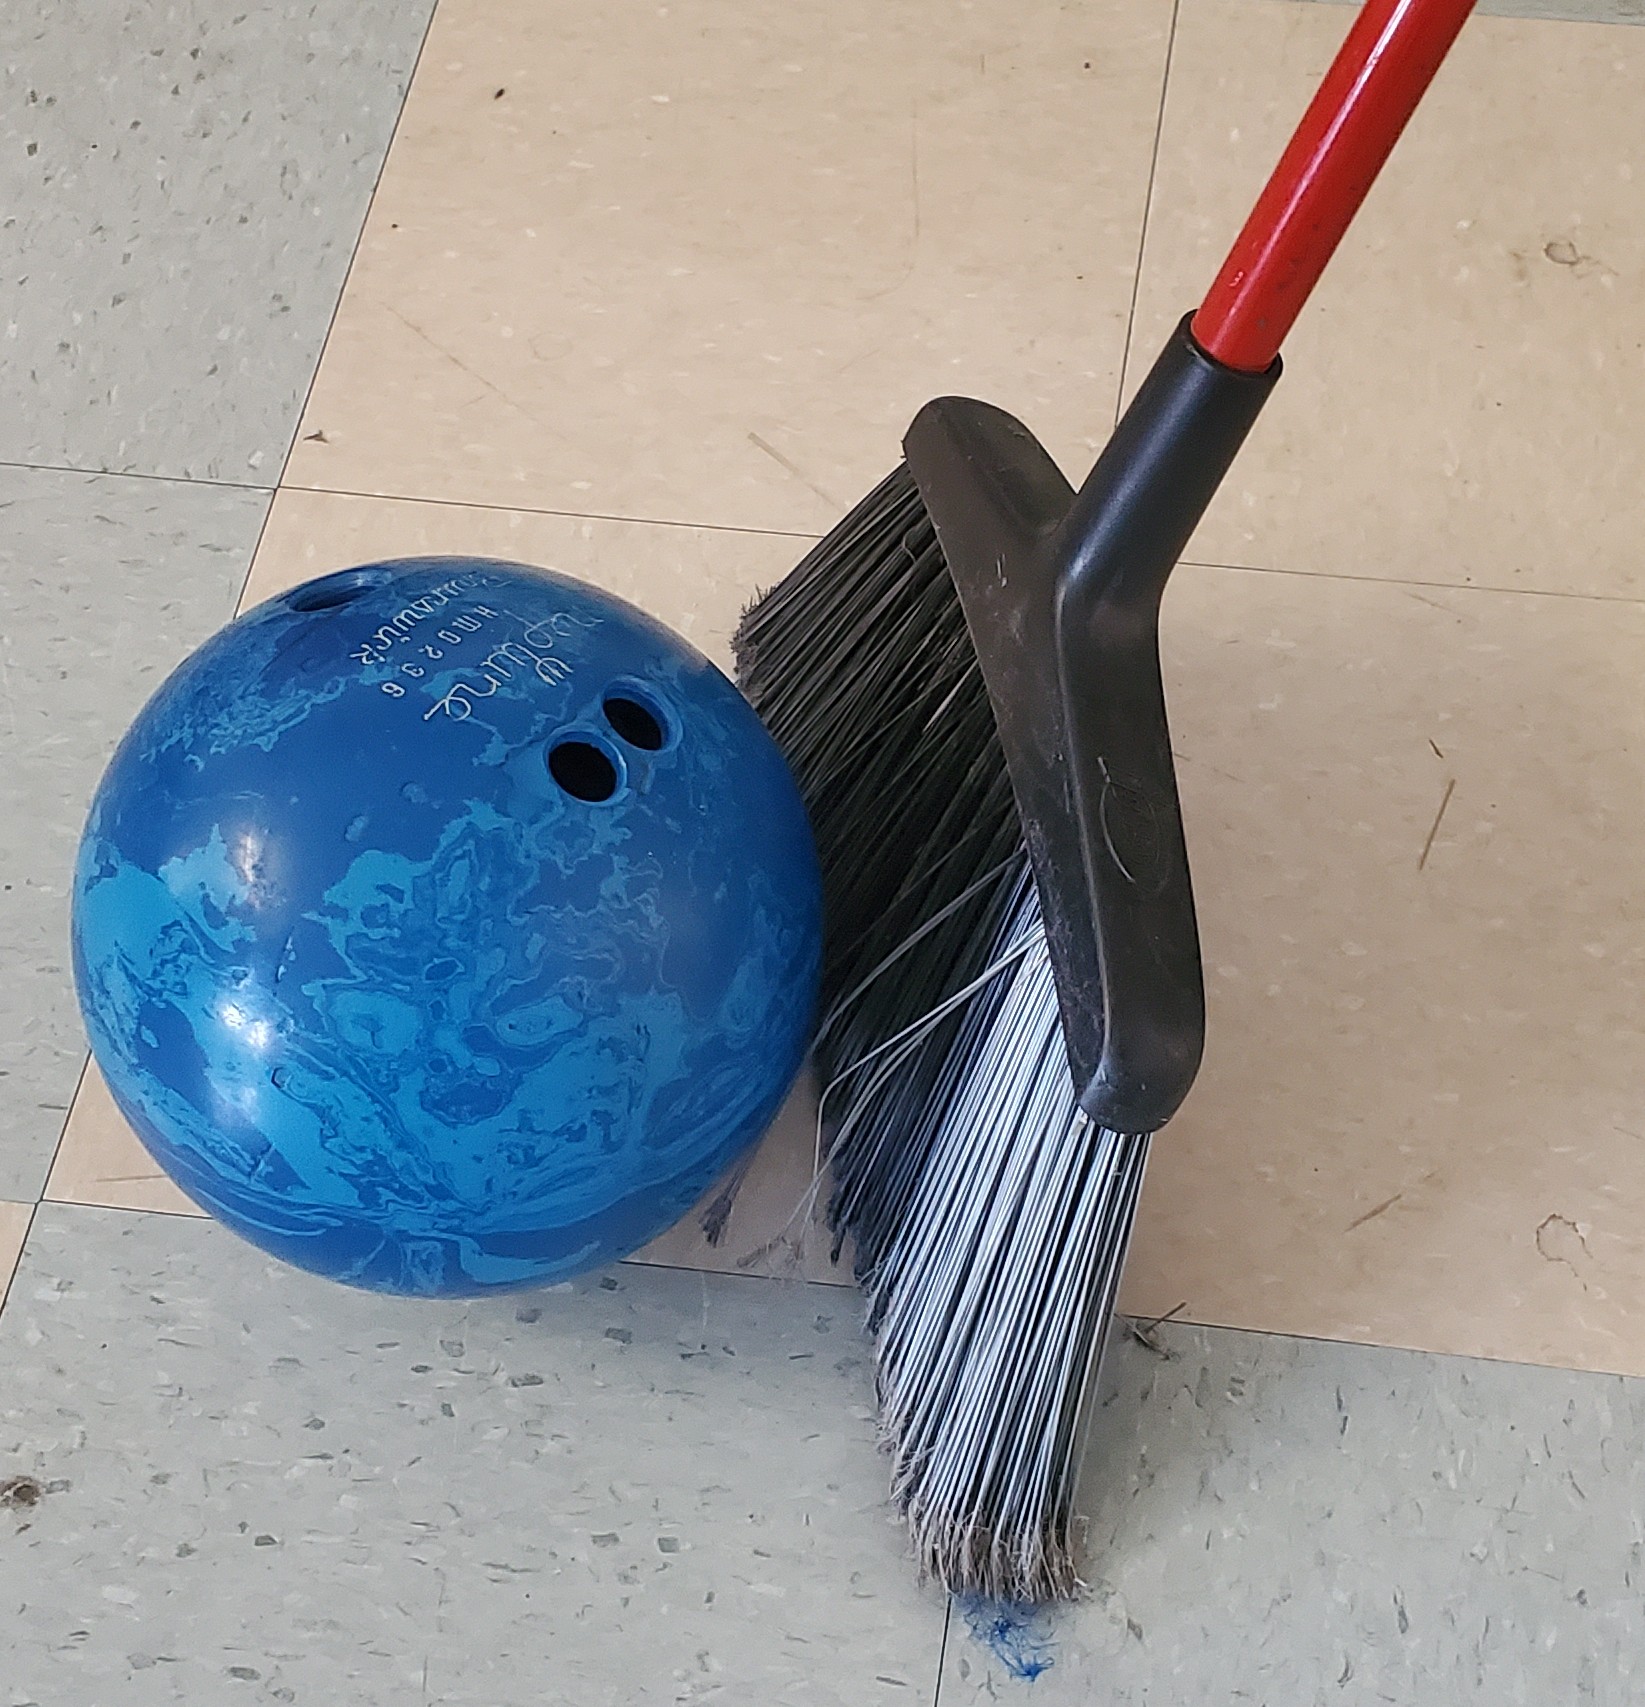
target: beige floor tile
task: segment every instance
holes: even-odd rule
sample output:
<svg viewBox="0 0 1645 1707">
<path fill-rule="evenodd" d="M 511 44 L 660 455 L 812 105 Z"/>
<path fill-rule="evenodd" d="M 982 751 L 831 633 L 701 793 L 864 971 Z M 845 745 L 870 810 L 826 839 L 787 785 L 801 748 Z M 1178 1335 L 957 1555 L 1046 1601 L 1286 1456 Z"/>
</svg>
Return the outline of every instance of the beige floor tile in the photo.
<svg viewBox="0 0 1645 1707">
<path fill-rule="evenodd" d="M 33 1212 L 33 1205 L 0 1202 L 0 1302 L 3 1302 L 21 1252 Z"/>
<path fill-rule="evenodd" d="M 1288 372 L 1222 495 L 1189 550 L 1196 560 L 1434 581 L 1631 594 L 1644 591 L 1645 455 L 1639 408 L 1645 393 L 1645 223 L 1639 216 L 1645 185 L 1645 36 L 1635 29 L 1477 17 L 1471 21 L 1287 347 Z M 1344 10 L 1271 0 L 1182 0 L 1127 383 L 1134 385 L 1171 325 L 1199 300 L 1349 21 Z"/>
<path fill-rule="evenodd" d="M 1645 839 L 1645 703 L 1639 692 L 1645 605 L 1232 571 L 1185 569 L 1167 597 L 1168 678 L 1205 949 L 1211 1025 L 1205 1070 L 1181 1117 L 1158 1138 L 1124 1296 L 1128 1308 L 1151 1317 L 1180 1304 L 1192 1321 L 1645 1374 L 1645 897 L 1638 856 Z"/>
<path fill-rule="evenodd" d="M 1112 421 L 1163 70 L 1171 0 L 1106 0 L 1038 11 L 1030 31 L 1013 0 L 887 8 L 862 0 L 811 0 L 758 13 L 723 0 L 636 9 L 508 0 L 442 0 L 287 474 L 287 484 L 766 529 L 823 530 L 888 470 L 911 413 L 933 393 L 971 389 L 1027 416 L 1057 453 L 1084 462 Z"/>
<path fill-rule="evenodd" d="M 245 603 L 254 603 L 311 576 L 374 558 L 422 553 L 485 553 L 558 568 L 626 596 L 685 634 L 724 665 L 737 615 L 758 588 L 782 577 L 802 547 L 790 538 L 509 512 L 492 509 L 285 491 L 277 496 L 248 581 Z M 762 1144 L 739 1191 L 722 1241 L 710 1247 L 694 1214 L 635 1259 L 711 1271 L 786 1274 L 847 1284 L 849 1273 L 828 1263 L 826 1243 L 811 1216 L 796 1213 L 808 1195 L 815 1165 L 814 1090 L 803 1080 Z M 156 1167 L 116 1108 L 95 1066 L 88 1070 L 69 1116 L 46 1194 L 54 1200 L 113 1207 L 199 1212 Z"/>
<path fill-rule="evenodd" d="M 49 1201 L 192 1215 L 203 1213 L 154 1162 L 115 1104 L 102 1075 L 93 1061 L 83 1073 L 44 1194 Z"/>
</svg>

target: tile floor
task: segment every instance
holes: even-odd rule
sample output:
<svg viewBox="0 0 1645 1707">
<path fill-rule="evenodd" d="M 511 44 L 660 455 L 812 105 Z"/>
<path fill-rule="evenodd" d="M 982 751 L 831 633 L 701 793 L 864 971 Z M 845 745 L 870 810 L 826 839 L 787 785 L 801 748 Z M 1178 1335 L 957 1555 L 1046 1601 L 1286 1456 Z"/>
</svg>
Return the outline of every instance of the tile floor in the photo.
<svg viewBox="0 0 1645 1707">
<path fill-rule="evenodd" d="M 207 0 L 96 15 L 54 1 L 0 19 L 0 181 L 11 244 L 0 433 L 5 749 L 0 801 L 0 1460 L 0 1707 L 193 1701 L 684 1702 L 1631 1702 L 1640 1694 L 1645 1412 L 1645 942 L 1634 861 L 1643 837 L 1645 353 L 1644 47 L 1635 0 L 1527 0 L 1475 19 L 1287 351 L 1291 371 L 1170 591 L 1166 658 L 1206 945 L 1212 1024 L 1205 1074 L 1156 1151 L 1123 1302 L 1172 1325 L 1117 1341 L 1094 1425 L 1086 1491 L 1092 1596 L 1055 1616 L 948 1605 L 912 1580 L 885 1512 L 856 1307 L 813 1236 L 780 1243 L 813 1162 L 804 1094 L 778 1120 L 720 1251 L 683 1225 L 634 1265 L 537 1298 L 433 1308 L 349 1295 L 279 1269 L 188 1211 L 86 1072 L 62 941 L 69 857 L 89 789 L 126 720 L 163 672 L 234 609 L 322 569 L 403 550 L 483 551 L 561 567 L 633 597 L 721 657 L 738 609 L 895 460 L 898 431 L 926 395 L 966 389 L 1013 407 L 1078 471 L 1167 327 L 1194 298 L 1347 22 L 1343 8 L 1277 0 L 1098 0 L 1063 8 L 702 0 L 629 10 L 503 0 L 287 0 L 247 13 Z"/>
</svg>

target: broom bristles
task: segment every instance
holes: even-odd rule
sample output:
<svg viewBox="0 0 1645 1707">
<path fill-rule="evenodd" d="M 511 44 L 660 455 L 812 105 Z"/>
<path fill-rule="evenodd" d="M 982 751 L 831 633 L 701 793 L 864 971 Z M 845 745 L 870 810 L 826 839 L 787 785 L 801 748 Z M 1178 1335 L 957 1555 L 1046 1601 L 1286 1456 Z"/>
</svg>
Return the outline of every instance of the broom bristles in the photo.
<svg viewBox="0 0 1645 1707">
<path fill-rule="evenodd" d="M 836 1248 L 850 1238 L 876 1337 L 883 1437 L 892 1457 L 892 1499 L 906 1516 L 919 1564 L 951 1589 L 1022 1601 L 1068 1596 L 1078 1588 L 1074 1517 L 1083 1406 L 1108 1327 L 1149 1143 L 1093 1126 L 1074 1100 L 1042 922 L 989 703 L 957 595 L 911 476 L 899 468 L 745 618 L 736 641 L 740 681 L 793 766 L 813 817 L 825 883 L 824 1023 L 817 1044 Z"/>
</svg>

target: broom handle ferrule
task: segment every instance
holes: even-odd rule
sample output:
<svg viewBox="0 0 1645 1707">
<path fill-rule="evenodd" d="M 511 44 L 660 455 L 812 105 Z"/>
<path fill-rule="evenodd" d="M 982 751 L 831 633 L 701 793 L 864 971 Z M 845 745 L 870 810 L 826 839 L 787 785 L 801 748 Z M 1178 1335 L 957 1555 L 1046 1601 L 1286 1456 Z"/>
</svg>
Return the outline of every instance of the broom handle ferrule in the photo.
<svg viewBox="0 0 1645 1707">
<path fill-rule="evenodd" d="M 1472 8 L 1474 0 L 1366 0 L 1192 324 L 1194 338 L 1205 351 L 1229 368 L 1254 374 L 1266 371 Z"/>
</svg>

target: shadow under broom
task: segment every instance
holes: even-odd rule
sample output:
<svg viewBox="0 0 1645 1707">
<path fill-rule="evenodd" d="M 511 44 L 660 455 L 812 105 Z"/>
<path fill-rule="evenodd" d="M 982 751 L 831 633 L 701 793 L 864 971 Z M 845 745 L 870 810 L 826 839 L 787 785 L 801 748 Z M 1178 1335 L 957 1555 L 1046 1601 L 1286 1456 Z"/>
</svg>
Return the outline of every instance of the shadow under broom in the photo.
<svg viewBox="0 0 1645 1707">
<path fill-rule="evenodd" d="M 1278 347 L 1465 19 L 1472 0 L 1367 0 L 1204 304 L 1173 335 L 1077 495 L 1024 426 L 990 405 L 947 397 L 922 409 L 904 441 L 906 461 L 744 617 L 735 642 L 740 682 L 793 766 L 813 818 L 826 883 L 825 1016 L 817 1042 L 836 1259 L 849 1238 L 876 1339 L 883 1433 L 893 1456 L 892 1488 L 922 1567 L 953 1589 L 1019 1601 L 1069 1596 L 1079 1585 L 1073 1510 L 1085 1403 L 1112 1313 L 1152 1134 L 1174 1114 L 1198 1070 L 1205 1022 L 1199 947 L 1159 669 L 1157 612 L 1167 578 L 1279 375 Z"/>
</svg>

